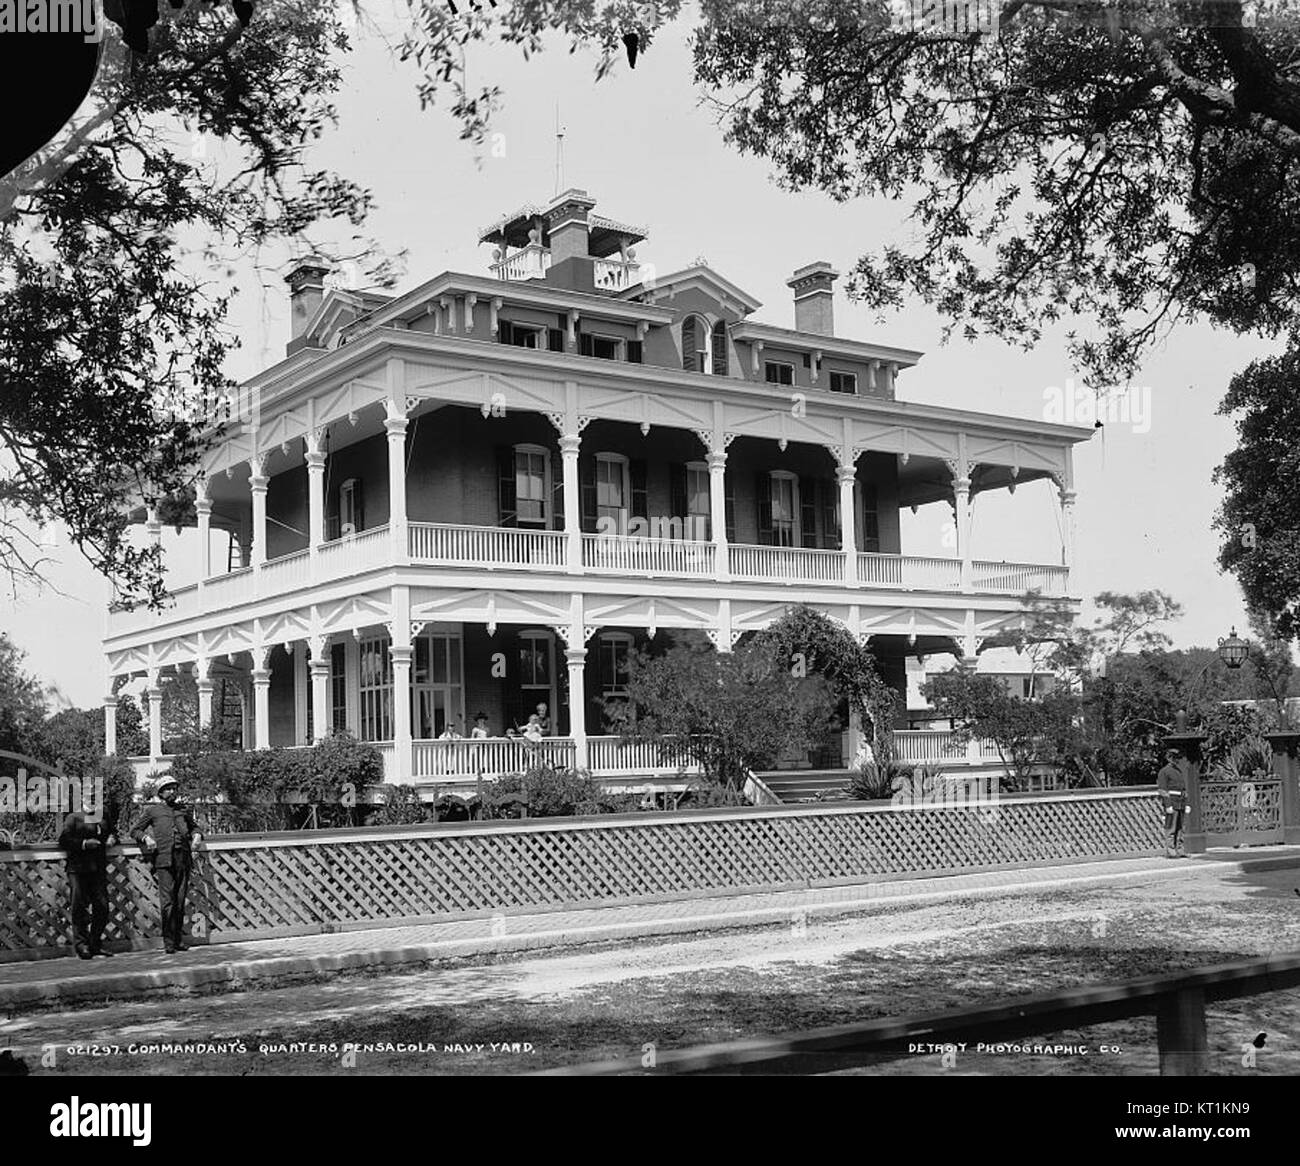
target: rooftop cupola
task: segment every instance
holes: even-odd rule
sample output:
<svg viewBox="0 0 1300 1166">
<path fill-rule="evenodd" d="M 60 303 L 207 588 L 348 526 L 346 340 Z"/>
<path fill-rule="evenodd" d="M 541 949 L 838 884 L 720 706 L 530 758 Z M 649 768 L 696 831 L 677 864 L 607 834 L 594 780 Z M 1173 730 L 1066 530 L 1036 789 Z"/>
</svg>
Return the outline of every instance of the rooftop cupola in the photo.
<svg viewBox="0 0 1300 1166">
<path fill-rule="evenodd" d="M 581 189 L 569 189 L 544 205 L 528 204 L 502 218 L 481 233 L 480 242 L 495 244 L 491 271 L 497 278 L 514 281 L 543 279 L 555 285 L 588 292 L 619 292 L 638 283 L 638 267 L 634 245 L 646 239 L 646 230 L 594 214 L 595 200 Z"/>
</svg>

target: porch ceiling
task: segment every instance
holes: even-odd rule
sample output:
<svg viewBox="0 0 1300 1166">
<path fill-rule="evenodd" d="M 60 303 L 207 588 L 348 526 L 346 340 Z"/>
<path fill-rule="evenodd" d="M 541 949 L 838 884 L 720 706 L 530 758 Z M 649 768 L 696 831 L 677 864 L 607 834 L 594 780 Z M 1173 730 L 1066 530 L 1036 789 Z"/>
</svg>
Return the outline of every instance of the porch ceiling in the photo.
<svg viewBox="0 0 1300 1166">
<path fill-rule="evenodd" d="M 937 501 L 950 501 L 952 497 L 952 476 L 946 463 L 942 459 L 912 456 L 906 466 L 899 460 L 899 506 L 917 506 Z M 1021 467 L 1018 474 L 1013 476 L 1012 467 L 996 465 L 981 464 L 973 467 L 971 481 L 971 498 L 980 493 L 1023 485 L 1028 482 L 1050 478 L 1051 474 L 1045 470 Z"/>
</svg>

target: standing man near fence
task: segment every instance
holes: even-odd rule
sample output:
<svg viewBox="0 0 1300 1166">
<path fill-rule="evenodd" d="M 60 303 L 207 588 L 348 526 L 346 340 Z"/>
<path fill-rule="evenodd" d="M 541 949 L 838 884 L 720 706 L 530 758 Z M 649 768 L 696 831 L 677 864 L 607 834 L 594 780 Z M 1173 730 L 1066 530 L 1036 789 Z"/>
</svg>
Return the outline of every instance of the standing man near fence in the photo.
<svg viewBox="0 0 1300 1166">
<path fill-rule="evenodd" d="M 203 844 L 191 808 L 178 801 L 178 784 L 173 778 L 165 778 L 155 790 L 160 801 L 147 804 L 131 831 L 132 837 L 152 860 L 153 869 L 159 890 L 162 933 L 165 951 L 169 954 L 188 948 L 183 938 L 184 912 L 192 862 L 191 851 Z"/>
<path fill-rule="evenodd" d="M 74 950 L 81 959 L 112 955 L 101 947 L 109 911 L 107 868 L 108 864 L 107 848 L 116 842 L 109 825 L 115 816 L 102 817 L 97 821 L 88 821 L 83 813 L 75 812 L 67 814 L 57 845 L 66 853 L 69 884 Z"/>
<path fill-rule="evenodd" d="M 1171 749 L 1166 752 L 1166 763 L 1158 773 L 1157 786 L 1165 812 L 1166 857 L 1186 857 L 1182 842 L 1182 832 L 1187 805 L 1187 780 L 1185 767 L 1181 763 L 1181 755 L 1177 750 Z"/>
</svg>

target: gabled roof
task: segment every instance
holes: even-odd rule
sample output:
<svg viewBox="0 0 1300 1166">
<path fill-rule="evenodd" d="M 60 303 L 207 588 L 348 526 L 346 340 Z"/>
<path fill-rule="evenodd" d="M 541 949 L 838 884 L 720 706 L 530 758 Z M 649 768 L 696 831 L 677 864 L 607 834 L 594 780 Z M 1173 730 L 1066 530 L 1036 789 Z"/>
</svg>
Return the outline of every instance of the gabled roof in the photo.
<svg viewBox="0 0 1300 1166">
<path fill-rule="evenodd" d="M 327 291 L 319 307 L 302 334 L 304 338 L 315 346 L 328 348 L 332 346 L 335 338 L 347 326 L 361 319 L 392 301 L 394 297 L 380 293 L 339 288 L 334 288 Z"/>
<path fill-rule="evenodd" d="M 633 299 L 652 304 L 673 298 L 676 293 L 687 290 L 699 289 L 720 299 L 725 307 L 733 304 L 741 315 L 748 315 L 762 306 L 760 302 L 706 265 L 697 264 L 686 269 L 663 276 L 656 275 L 652 282 L 637 284 L 623 293 L 620 298 Z"/>
</svg>

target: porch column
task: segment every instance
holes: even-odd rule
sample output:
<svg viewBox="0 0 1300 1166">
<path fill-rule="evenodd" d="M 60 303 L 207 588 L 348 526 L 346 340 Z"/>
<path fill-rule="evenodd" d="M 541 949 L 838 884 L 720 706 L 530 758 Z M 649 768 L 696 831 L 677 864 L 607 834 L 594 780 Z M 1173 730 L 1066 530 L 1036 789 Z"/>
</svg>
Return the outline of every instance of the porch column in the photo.
<svg viewBox="0 0 1300 1166">
<path fill-rule="evenodd" d="M 960 560 L 960 589 L 964 594 L 972 590 L 971 529 L 971 512 L 970 505 L 971 475 L 973 468 L 966 457 L 966 435 L 962 433 L 958 435 L 959 449 L 957 458 L 946 460 L 952 479 L 954 518 L 958 556 Z"/>
<path fill-rule="evenodd" d="M 579 476 L 579 455 L 581 440 L 580 435 L 571 433 L 562 436 L 559 441 L 562 457 L 564 516 L 564 529 L 566 533 L 566 556 L 568 573 L 583 574 L 581 526 L 581 506 Z"/>
<path fill-rule="evenodd" d="M 311 699 L 312 703 L 313 739 L 318 742 L 324 740 L 330 735 L 332 728 L 330 693 L 330 681 L 331 677 L 329 636 L 312 637 L 310 644 L 311 656 L 309 666 Z"/>
<path fill-rule="evenodd" d="M 840 516 L 841 548 L 844 555 L 844 582 L 846 587 L 856 587 L 858 581 L 856 535 L 855 506 L 856 460 L 851 451 L 847 451 L 850 460 L 840 462 L 837 468 L 837 478 L 840 490 Z"/>
<path fill-rule="evenodd" d="M 393 702 L 394 780 L 408 784 L 413 778 L 413 752 L 411 710 L 411 668 L 413 652 L 412 644 L 413 632 L 410 611 L 410 587 L 400 585 L 392 587 L 390 606 L 392 618 L 387 624 L 390 640 L 390 657 L 393 675 Z"/>
<path fill-rule="evenodd" d="M 113 756 L 117 751 L 116 717 L 119 699 L 115 693 L 103 697 L 105 720 L 105 756 Z"/>
<path fill-rule="evenodd" d="M 253 687 L 254 706 L 253 713 L 254 748 L 260 750 L 270 749 L 269 718 L 269 698 L 271 671 L 269 666 L 270 658 L 270 649 L 254 650 L 254 660 L 255 666 L 250 673 Z"/>
<path fill-rule="evenodd" d="M 387 436 L 389 492 L 389 522 L 392 551 L 396 563 L 409 562 L 409 550 L 407 534 L 406 455 L 406 437 L 408 425 L 406 410 L 404 362 L 398 359 L 388 361 L 389 398 L 386 404 L 385 428 Z"/>
<path fill-rule="evenodd" d="M 1069 589 L 1074 563 L 1075 523 L 1075 515 L 1074 506 L 1077 492 L 1070 488 L 1062 488 L 1059 492 L 1059 496 L 1062 526 L 1062 560 L 1067 572 L 1067 592 Z"/>
<path fill-rule="evenodd" d="M 413 750 L 410 708 L 410 679 L 413 650 L 411 646 L 391 645 L 390 650 L 393 672 L 393 709 L 395 777 L 397 781 L 409 783 L 412 779 L 413 769 Z"/>
<path fill-rule="evenodd" d="M 321 545 L 325 540 L 325 507 L 324 484 L 326 457 L 324 451 L 325 430 L 317 428 L 310 431 L 306 438 L 306 451 L 305 456 L 308 478 L 308 534 L 310 555 L 314 565 Z"/>
<path fill-rule="evenodd" d="M 852 768 L 861 748 L 862 738 L 862 731 L 861 710 L 855 702 L 850 700 L 847 733 L 847 747 L 848 755 L 846 759 L 847 766 Z"/>
<path fill-rule="evenodd" d="M 269 479 L 266 474 L 266 454 L 250 457 L 250 476 L 249 481 L 252 504 L 251 563 L 255 571 L 260 570 L 267 557 L 267 537 L 266 504 Z"/>
<path fill-rule="evenodd" d="M 249 749 L 253 747 L 248 691 L 241 679 L 237 690 L 240 707 L 240 741 L 242 749 Z"/>
<path fill-rule="evenodd" d="M 209 492 L 208 479 L 200 479 L 196 487 L 196 510 L 199 547 L 199 588 L 202 589 L 204 583 L 211 575 L 211 549 L 210 544 L 212 504 Z"/>
<path fill-rule="evenodd" d="M 148 671 L 146 694 L 148 699 L 149 721 L 149 745 L 151 761 L 156 762 L 163 756 L 162 735 L 161 702 L 160 678 L 157 669 Z"/>
<path fill-rule="evenodd" d="M 204 658 L 196 660 L 195 669 L 196 686 L 198 697 L 198 715 L 200 732 L 210 728 L 213 720 L 213 697 L 214 685 L 210 675 L 210 661 Z"/>
<path fill-rule="evenodd" d="M 710 524 L 715 553 L 715 576 L 718 581 L 730 581 L 729 556 L 726 529 L 725 488 L 725 469 L 727 457 L 725 449 L 712 448 L 707 455 L 710 478 Z"/>
<path fill-rule="evenodd" d="M 585 719 L 585 665 L 587 654 L 585 647 L 567 648 L 565 655 L 568 669 L 570 732 L 575 744 L 575 767 L 583 769 L 589 768 L 589 750 Z"/>
</svg>

